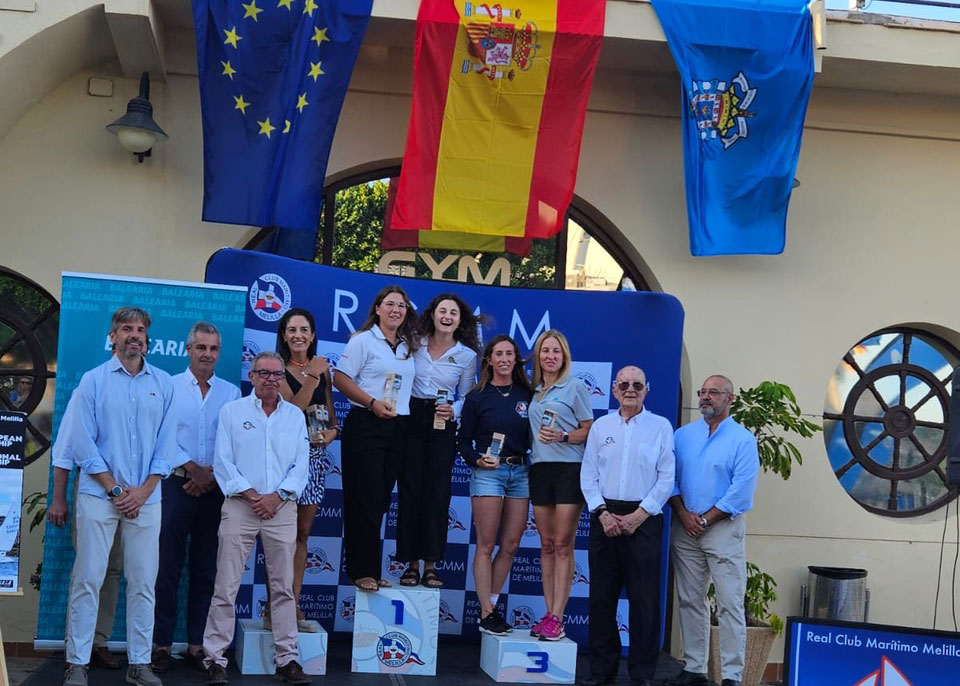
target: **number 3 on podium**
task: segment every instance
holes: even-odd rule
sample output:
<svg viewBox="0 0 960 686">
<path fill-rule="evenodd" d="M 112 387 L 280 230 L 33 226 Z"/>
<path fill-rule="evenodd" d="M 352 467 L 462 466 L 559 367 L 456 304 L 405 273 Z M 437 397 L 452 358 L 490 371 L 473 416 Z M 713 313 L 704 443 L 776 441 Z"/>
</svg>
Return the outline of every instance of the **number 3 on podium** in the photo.
<svg viewBox="0 0 960 686">
<path fill-rule="evenodd" d="M 404 615 L 404 604 L 403 600 L 399 599 L 392 599 L 391 602 L 395 609 L 395 625 L 399 626 L 403 625 Z"/>
<path fill-rule="evenodd" d="M 532 651 L 527 653 L 527 657 L 532 658 L 534 666 L 526 668 L 526 672 L 531 673 L 545 673 L 548 669 L 548 661 L 549 657 L 548 653 L 540 651 Z"/>
</svg>

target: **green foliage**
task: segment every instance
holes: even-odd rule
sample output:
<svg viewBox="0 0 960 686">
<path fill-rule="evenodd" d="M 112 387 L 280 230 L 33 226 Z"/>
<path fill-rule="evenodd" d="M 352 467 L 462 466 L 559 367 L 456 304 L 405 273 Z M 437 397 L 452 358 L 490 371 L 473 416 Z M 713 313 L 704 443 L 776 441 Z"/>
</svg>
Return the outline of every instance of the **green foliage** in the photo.
<svg viewBox="0 0 960 686">
<path fill-rule="evenodd" d="M 24 499 L 23 504 L 25 508 L 25 513 L 29 516 L 32 512 L 33 516 L 30 521 L 29 530 L 31 532 L 43 523 L 45 519 L 47 510 L 46 497 L 45 493 L 37 491 L 30 494 Z"/>
<path fill-rule="evenodd" d="M 364 272 L 375 272 L 384 252 L 380 245 L 386 207 L 388 185 L 386 181 L 379 180 L 350 187 L 337 192 L 335 215 L 335 238 L 332 265 Z M 511 265 L 511 286 L 541 288 L 553 288 L 556 268 L 555 263 L 556 238 L 548 240 L 535 240 L 530 254 L 522 257 L 508 253 L 481 253 L 421 248 L 416 251 L 430 254 L 438 263 L 449 254 L 474 255 L 482 271 L 485 275 L 496 258 L 505 257 Z M 412 264 L 418 278 L 431 278 L 430 271 L 421 259 Z"/>
<path fill-rule="evenodd" d="M 757 438 L 760 464 L 764 471 L 772 471 L 786 480 L 791 476 L 793 461 L 802 465 L 802 457 L 798 448 L 781 433 L 793 433 L 805 438 L 812 437 L 815 432 L 823 430 L 821 426 L 804 418 L 793 392 L 788 385 L 765 381 L 752 388 L 740 390 L 731 407 L 731 414 L 736 421 L 754 433 Z"/>
</svg>

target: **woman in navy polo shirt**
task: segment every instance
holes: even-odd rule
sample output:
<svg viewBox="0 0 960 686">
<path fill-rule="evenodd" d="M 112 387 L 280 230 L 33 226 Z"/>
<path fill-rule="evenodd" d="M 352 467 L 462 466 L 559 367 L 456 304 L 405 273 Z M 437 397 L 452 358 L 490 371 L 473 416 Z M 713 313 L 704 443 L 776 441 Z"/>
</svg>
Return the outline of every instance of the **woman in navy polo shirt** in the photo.
<svg viewBox="0 0 960 686">
<path fill-rule="evenodd" d="M 541 572 L 546 610 L 545 615 L 529 632 L 543 640 L 558 640 L 564 637 L 563 615 L 571 590 L 574 567 L 574 545 L 577 526 L 584 502 L 580 487 L 580 465 L 588 432 L 593 420 L 589 391 L 584 383 L 571 375 L 571 352 L 566 338 L 558 331 L 551 329 L 539 335 L 534 347 L 533 371 L 535 390 L 529 410 L 529 421 L 533 437 L 529 480 L 535 520 L 541 540 Z"/>
<path fill-rule="evenodd" d="M 443 582 L 436 570 L 436 562 L 444 558 L 451 496 L 451 473 L 456 451 L 456 422 L 465 397 L 476 383 L 477 335 L 477 317 L 460 297 L 451 293 L 442 293 L 434 298 L 423 311 L 420 322 L 423 337 L 414 356 L 416 371 L 413 383 L 403 465 L 398 480 L 397 559 L 409 564 L 400 581 L 401 585 L 414 586 L 420 583 L 429 588 L 442 588 Z M 448 401 L 437 402 L 438 393 L 446 391 Z M 424 572 L 421 580 L 420 560 L 424 560 Z"/>
<path fill-rule="evenodd" d="M 476 590 L 481 609 L 480 631 L 501 636 L 513 630 L 496 610 L 496 601 L 513 563 L 514 556 L 527 522 L 528 502 L 527 454 L 530 446 L 530 436 L 527 416 L 532 391 L 517 344 L 508 335 L 493 337 L 484 349 L 479 384 L 466 397 L 462 410 L 458 439 L 461 457 L 473 468 L 470 484 L 471 503 L 477 539 L 473 568 Z M 498 460 L 487 458 L 494 432 L 505 435 Z M 499 536 L 500 546 L 496 556 L 491 562 L 491 555 Z"/>
<path fill-rule="evenodd" d="M 380 537 L 381 523 L 390 503 L 390 496 L 402 457 L 405 430 L 415 369 L 413 355 L 420 342 L 417 313 L 404 290 L 398 286 L 387 286 L 377 294 L 365 322 L 350 339 L 342 352 L 332 384 L 348 398 L 353 406 L 345 419 L 341 441 L 344 506 L 344 542 L 347 575 L 360 590 L 373 591 L 390 584 L 380 578 L 382 541 Z M 401 376 L 390 403 L 385 397 L 385 381 L 390 373 Z"/>
</svg>

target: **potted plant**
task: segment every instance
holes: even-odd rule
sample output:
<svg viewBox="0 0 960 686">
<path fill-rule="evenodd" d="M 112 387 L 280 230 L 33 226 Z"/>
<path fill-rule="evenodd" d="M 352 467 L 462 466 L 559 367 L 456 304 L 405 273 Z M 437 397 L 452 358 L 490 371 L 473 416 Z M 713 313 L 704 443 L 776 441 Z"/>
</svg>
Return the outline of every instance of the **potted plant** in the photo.
<svg viewBox="0 0 960 686">
<path fill-rule="evenodd" d="M 789 479 L 794 463 L 803 464 L 799 449 L 789 440 L 796 437 L 809 438 L 822 429 L 819 425 L 803 417 L 793 392 L 788 385 L 765 381 L 752 388 L 740 389 L 731 407 L 731 414 L 736 421 L 754 433 L 757 438 L 760 466 L 764 472 L 772 471 L 785 480 Z M 744 686 L 758 686 L 763 676 L 775 637 L 782 633 L 784 625 L 780 617 L 770 612 L 770 605 L 777 600 L 776 581 L 748 560 L 745 599 L 745 611 L 747 622 L 747 637 L 744 670 L 741 680 Z M 711 629 L 708 677 L 719 684 L 722 677 L 714 590 L 712 584 L 707 594 L 711 603 Z"/>
</svg>

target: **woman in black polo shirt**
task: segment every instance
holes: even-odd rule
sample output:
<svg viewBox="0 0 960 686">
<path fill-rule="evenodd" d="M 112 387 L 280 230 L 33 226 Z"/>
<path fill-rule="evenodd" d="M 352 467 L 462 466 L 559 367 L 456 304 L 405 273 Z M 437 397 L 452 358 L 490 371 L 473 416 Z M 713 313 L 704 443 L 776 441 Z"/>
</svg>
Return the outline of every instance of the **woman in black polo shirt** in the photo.
<svg viewBox="0 0 960 686">
<path fill-rule="evenodd" d="M 528 408 L 532 395 L 532 388 L 525 372 L 519 348 L 510 336 L 500 335 L 493 338 L 484 349 L 479 384 L 465 397 L 458 436 L 460 454 L 473 469 L 470 485 L 471 502 L 477 539 L 473 570 L 476 590 L 481 609 L 480 631 L 501 636 L 513 630 L 496 610 L 496 601 L 513 563 L 514 556 L 527 522 L 529 498 L 527 456 L 530 446 Z M 489 455 L 494 432 L 504 435 L 497 460 Z M 499 536 L 500 545 L 496 558 L 490 560 Z"/>
</svg>

